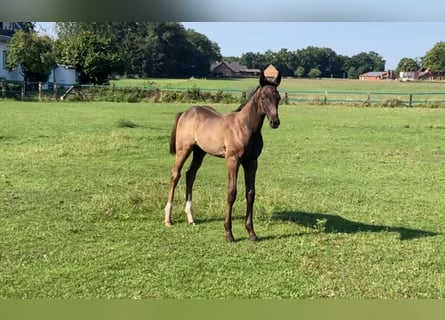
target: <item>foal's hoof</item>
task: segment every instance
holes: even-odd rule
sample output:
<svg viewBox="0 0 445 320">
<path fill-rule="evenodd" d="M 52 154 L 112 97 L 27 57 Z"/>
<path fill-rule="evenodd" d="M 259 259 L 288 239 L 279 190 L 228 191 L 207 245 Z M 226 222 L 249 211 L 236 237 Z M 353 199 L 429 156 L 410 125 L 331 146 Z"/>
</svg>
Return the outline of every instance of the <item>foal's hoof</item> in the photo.
<svg viewBox="0 0 445 320">
<path fill-rule="evenodd" d="M 230 243 L 233 243 L 235 240 L 232 234 L 226 234 L 226 241 Z"/>
<path fill-rule="evenodd" d="M 254 234 L 252 235 L 251 236 L 250 234 L 249 239 L 254 242 L 258 241 L 258 239 L 256 235 Z"/>
<path fill-rule="evenodd" d="M 171 227 L 172 226 L 172 222 L 170 221 L 165 221 L 164 223 L 166 227 Z"/>
</svg>

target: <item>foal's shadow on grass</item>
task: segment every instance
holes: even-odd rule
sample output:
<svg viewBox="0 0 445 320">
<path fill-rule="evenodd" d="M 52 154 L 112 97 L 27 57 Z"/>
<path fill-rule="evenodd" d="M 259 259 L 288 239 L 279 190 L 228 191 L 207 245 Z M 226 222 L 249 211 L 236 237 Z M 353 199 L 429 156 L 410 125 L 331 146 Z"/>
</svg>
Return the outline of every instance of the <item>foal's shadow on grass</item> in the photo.
<svg viewBox="0 0 445 320">
<path fill-rule="evenodd" d="M 373 225 L 359 222 L 351 221 L 334 214 L 316 213 L 312 213 L 297 211 L 283 211 L 283 212 L 274 213 L 273 220 L 278 221 L 289 221 L 305 227 L 319 230 L 320 232 L 329 233 L 347 233 L 370 232 L 396 232 L 400 234 L 400 240 L 408 240 L 439 235 L 439 233 L 410 228 L 379 225 Z"/>
</svg>

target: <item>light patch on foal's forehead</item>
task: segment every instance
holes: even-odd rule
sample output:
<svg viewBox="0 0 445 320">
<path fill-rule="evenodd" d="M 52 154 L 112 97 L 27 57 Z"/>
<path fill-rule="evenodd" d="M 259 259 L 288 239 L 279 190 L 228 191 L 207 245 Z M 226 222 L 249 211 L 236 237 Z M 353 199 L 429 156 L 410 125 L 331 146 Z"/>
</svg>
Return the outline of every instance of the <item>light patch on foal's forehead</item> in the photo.
<svg viewBox="0 0 445 320">
<path fill-rule="evenodd" d="M 273 97 L 277 97 L 279 94 L 277 88 L 274 86 L 269 85 L 267 86 L 262 87 L 261 93 L 265 95 L 272 95 Z"/>
</svg>

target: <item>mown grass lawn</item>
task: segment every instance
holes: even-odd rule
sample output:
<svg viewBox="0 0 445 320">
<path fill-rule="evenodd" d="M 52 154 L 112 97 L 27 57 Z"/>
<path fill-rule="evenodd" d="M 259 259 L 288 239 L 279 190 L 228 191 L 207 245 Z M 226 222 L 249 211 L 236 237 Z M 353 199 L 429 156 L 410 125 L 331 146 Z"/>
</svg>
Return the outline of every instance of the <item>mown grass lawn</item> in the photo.
<svg viewBox="0 0 445 320">
<path fill-rule="evenodd" d="M 280 106 L 281 125 L 278 131 L 263 127 L 265 144 L 257 176 L 257 194 L 254 219 L 259 242 L 251 243 L 243 226 L 244 198 L 241 186 L 234 214 L 234 235 L 237 241 L 231 244 L 225 242 L 223 224 L 226 193 L 225 161 L 207 156 L 195 183 L 194 204 L 197 226 L 187 226 L 183 205 L 184 180 L 180 180 L 173 215 L 175 225 L 171 228 L 163 227 L 163 209 L 167 196 L 170 171 L 174 158 L 168 154 L 169 136 L 175 113 L 190 106 L 185 104 L 63 103 L 28 103 L 1 101 L 0 110 L 0 298 L 360 298 L 445 298 L 444 210 L 445 110 L 413 108 L 364 108 L 321 106 Z M 216 105 L 219 110 L 227 112 L 237 107 L 233 105 Z"/>
</svg>

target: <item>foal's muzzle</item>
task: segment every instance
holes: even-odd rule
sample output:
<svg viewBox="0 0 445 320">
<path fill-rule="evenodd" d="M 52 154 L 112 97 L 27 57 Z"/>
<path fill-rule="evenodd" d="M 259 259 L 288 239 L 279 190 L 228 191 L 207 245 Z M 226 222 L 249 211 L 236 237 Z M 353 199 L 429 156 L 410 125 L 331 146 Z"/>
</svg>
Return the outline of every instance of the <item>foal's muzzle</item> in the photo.
<svg viewBox="0 0 445 320">
<path fill-rule="evenodd" d="M 274 120 L 271 120 L 270 122 L 270 126 L 275 129 L 279 127 L 280 123 L 280 120 L 278 119 Z"/>
</svg>

